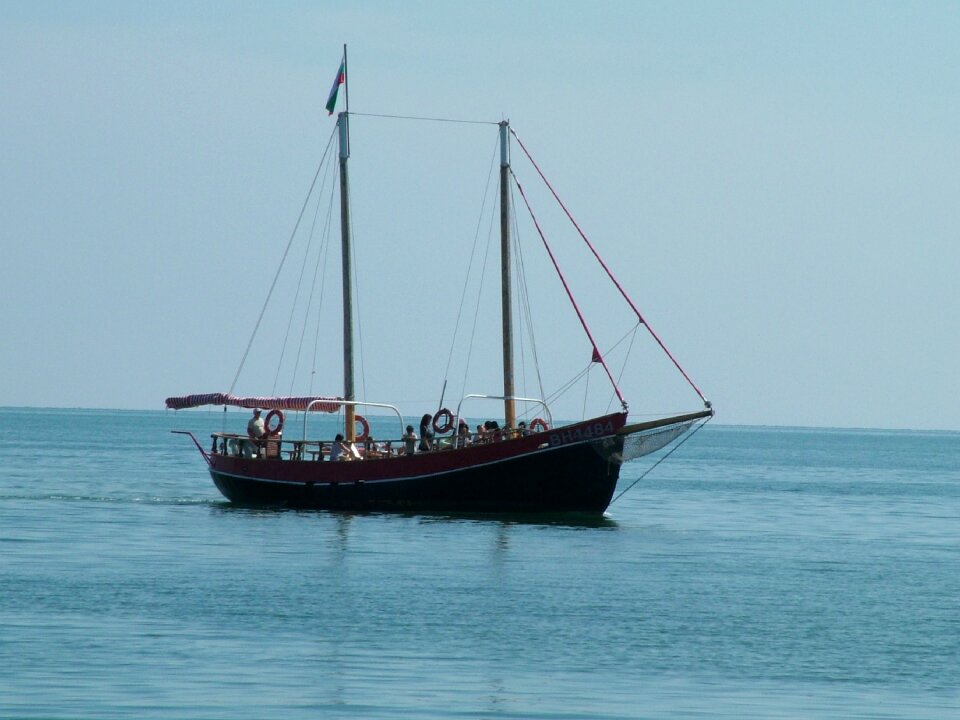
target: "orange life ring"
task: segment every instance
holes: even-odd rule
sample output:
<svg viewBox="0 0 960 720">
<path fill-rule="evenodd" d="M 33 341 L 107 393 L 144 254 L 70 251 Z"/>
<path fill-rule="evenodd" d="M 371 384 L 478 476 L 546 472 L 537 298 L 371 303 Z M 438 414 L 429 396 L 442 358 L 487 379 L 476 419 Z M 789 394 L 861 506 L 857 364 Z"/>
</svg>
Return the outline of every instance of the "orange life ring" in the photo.
<svg viewBox="0 0 960 720">
<path fill-rule="evenodd" d="M 264 422 L 264 432 L 265 436 L 273 436 L 281 433 L 284 423 L 284 416 L 281 410 L 277 409 L 272 409 L 266 416 Z M 274 417 L 280 419 L 275 429 L 271 429 L 271 422 Z"/>
<path fill-rule="evenodd" d="M 546 421 L 541 418 L 536 418 L 530 422 L 529 428 L 533 432 L 541 432 L 545 431 L 549 429 Z"/>
<path fill-rule="evenodd" d="M 355 441 L 362 442 L 368 438 L 370 429 L 368 421 L 361 415 L 355 415 L 354 420 L 355 424 L 359 423 L 362 429 L 360 434 L 355 436 Z"/>
<path fill-rule="evenodd" d="M 434 431 L 441 434 L 449 432 L 454 427 L 454 417 L 451 411 L 445 408 L 443 408 L 434 416 L 432 424 Z M 442 417 L 443 419 L 442 425 L 440 421 Z"/>
</svg>

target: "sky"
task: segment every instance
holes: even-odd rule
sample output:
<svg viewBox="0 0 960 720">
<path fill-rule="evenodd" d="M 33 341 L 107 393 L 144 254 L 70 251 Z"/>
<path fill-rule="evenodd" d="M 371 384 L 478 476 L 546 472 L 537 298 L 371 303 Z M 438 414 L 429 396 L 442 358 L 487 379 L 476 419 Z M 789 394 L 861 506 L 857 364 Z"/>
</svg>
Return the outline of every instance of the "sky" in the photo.
<svg viewBox="0 0 960 720">
<path fill-rule="evenodd" d="M 960 6 L 954 3 L 816 2 L 270 2 L 0 2 L 0 406 L 160 409 L 166 396 L 229 390 L 335 124 L 322 108 L 347 43 L 351 124 L 351 184 L 364 398 L 400 403 L 411 416 L 436 405 L 443 377 L 450 376 L 450 394 L 497 391 L 500 344 L 476 339 L 469 372 L 448 371 L 451 343 L 472 247 L 489 245 L 490 204 L 483 206 L 499 120 L 507 118 L 648 321 L 727 424 L 960 430 L 957 272 L 960 266 Z M 280 278 L 274 299 L 288 306 L 274 314 L 272 301 L 234 390 L 258 395 L 302 389 L 281 363 L 316 368 L 310 389 L 319 394 L 341 394 L 336 272 L 330 272 L 318 321 L 320 338 L 314 366 L 289 308 L 297 274 Z M 640 330 L 635 339 L 639 366 L 620 375 L 632 414 L 697 410 L 702 403 Z M 556 282 L 531 302 L 543 319 L 533 322 L 541 368 L 562 376 L 547 382 L 547 393 L 591 356 Z M 567 270 L 588 272 L 577 296 L 606 349 L 629 327 L 588 262 L 570 253 Z M 587 390 L 563 396 L 553 414 L 572 418 L 605 381 L 595 366 Z M 318 219 L 312 245 L 319 248 L 328 198 L 309 203 L 300 235 Z M 545 260 L 535 229 L 519 230 L 525 267 Z M 460 344 L 477 308 L 498 312 L 497 300 L 478 295 L 461 317 Z M 387 120 L 365 113 L 488 121 L 477 125 Z M 532 188 L 537 180 L 514 143 L 511 154 L 518 180 Z M 550 241 L 568 231 L 550 219 Z M 531 269 L 530 283 L 552 282 Z"/>
</svg>

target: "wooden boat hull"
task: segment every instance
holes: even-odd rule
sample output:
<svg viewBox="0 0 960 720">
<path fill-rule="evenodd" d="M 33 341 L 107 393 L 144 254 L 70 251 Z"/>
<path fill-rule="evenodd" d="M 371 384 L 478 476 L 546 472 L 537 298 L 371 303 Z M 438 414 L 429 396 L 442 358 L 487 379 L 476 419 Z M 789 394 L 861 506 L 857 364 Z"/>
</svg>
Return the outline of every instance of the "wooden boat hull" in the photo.
<svg viewBox="0 0 960 720">
<path fill-rule="evenodd" d="M 236 504 L 343 510 L 428 511 L 475 513 L 518 513 L 557 512 L 602 513 L 609 506 L 619 475 L 624 438 L 616 433 L 625 423 L 625 415 L 617 414 L 522 438 L 454 450 L 444 450 L 396 458 L 333 463 L 329 462 L 249 459 L 220 455 L 209 455 L 211 477 L 223 495 Z"/>
</svg>

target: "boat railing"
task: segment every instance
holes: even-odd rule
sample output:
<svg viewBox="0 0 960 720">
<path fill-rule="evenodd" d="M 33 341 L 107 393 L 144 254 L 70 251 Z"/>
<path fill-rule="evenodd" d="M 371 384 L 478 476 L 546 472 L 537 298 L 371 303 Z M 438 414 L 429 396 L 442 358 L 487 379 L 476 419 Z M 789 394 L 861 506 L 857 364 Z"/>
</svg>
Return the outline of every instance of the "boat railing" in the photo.
<svg viewBox="0 0 960 720">
<path fill-rule="evenodd" d="M 308 404 L 304 414 L 303 435 L 304 441 L 307 437 L 307 420 L 309 415 L 309 411 L 316 405 L 325 404 L 335 404 L 343 406 L 366 407 L 374 407 L 388 409 L 392 411 L 398 418 L 401 436 L 404 431 L 404 425 L 403 418 L 398 408 L 390 404 L 362 401 L 356 401 L 336 399 L 318 399 Z"/>
<path fill-rule="evenodd" d="M 502 396 L 482 394 L 467 394 L 458 403 L 456 415 L 454 419 L 454 426 L 456 427 L 461 417 L 461 409 L 464 403 L 469 399 L 478 399 L 503 401 L 508 400 L 531 403 L 541 406 L 544 410 L 544 419 L 551 428 L 553 425 L 552 415 L 546 402 L 542 399 L 517 396 Z"/>
<path fill-rule="evenodd" d="M 322 461 L 329 456 L 331 447 L 335 444 L 333 440 L 305 440 L 301 439 L 289 440 L 276 435 L 254 438 L 239 433 L 215 432 L 211 434 L 213 444 L 210 453 L 215 454 L 251 458 L 256 458 Z M 367 447 L 362 441 L 353 444 L 360 446 L 357 451 L 360 457 L 386 457 L 396 452 L 393 446 L 397 441 L 375 442 L 376 447 Z"/>
<path fill-rule="evenodd" d="M 259 438 L 252 438 L 245 434 L 229 432 L 213 432 L 209 455 L 308 461 L 322 461 L 328 458 L 336 440 L 283 439 L 282 434 L 269 435 Z M 519 431 L 503 431 L 484 433 L 453 434 L 434 438 L 432 448 L 427 451 L 417 450 L 417 455 L 426 452 L 443 452 L 474 446 L 501 442 L 526 436 Z M 397 439 L 377 440 L 370 437 L 348 444 L 350 459 L 360 460 L 404 457 L 407 440 L 404 436 Z"/>
</svg>

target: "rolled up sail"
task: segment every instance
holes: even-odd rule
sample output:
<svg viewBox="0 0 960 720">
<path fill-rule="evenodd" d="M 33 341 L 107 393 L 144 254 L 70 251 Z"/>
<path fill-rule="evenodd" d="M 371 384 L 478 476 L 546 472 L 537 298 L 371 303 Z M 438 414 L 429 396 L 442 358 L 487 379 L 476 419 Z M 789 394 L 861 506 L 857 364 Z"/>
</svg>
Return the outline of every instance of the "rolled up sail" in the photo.
<svg viewBox="0 0 960 720">
<path fill-rule="evenodd" d="M 245 397 L 238 397 L 223 393 L 209 393 L 175 397 L 170 397 L 165 400 L 165 404 L 168 409 L 178 410 L 209 405 L 218 405 L 248 408 L 255 408 L 304 411 L 309 407 L 311 411 L 335 413 L 343 406 L 340 398 L 316 396 L 288 397 L 263 397 L 259 396 Z"/>
</svg>

